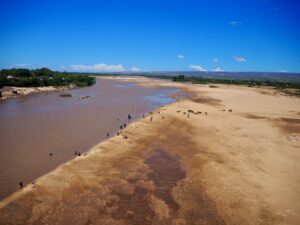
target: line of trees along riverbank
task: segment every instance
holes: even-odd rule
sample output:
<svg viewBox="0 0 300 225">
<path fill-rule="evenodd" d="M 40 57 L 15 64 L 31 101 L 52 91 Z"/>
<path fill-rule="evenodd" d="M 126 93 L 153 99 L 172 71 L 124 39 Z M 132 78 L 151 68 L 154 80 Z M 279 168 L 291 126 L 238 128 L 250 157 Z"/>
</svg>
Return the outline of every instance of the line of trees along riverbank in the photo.
<svg viewBox="0 0 300 225">
<path fill-rule="evenodd" d="M 193 84 L 217 84 L 238 85 L 242 85 L 259 87 L 262 86 L 273 87 L 282 91 L 288 94 L 300 96 L 300 83 L 294 82 L 285 82 L 269 80 L 264 81 L 256 80 L 248 79 L 250 80 L 226 79 L 209 78 L 197 77 L 187 77 L 183 75 L 173 76 L 173 81 L 178 82 L 190 82 Z"/>
<path fill-rule="evenodd" d="M 55 86 L 63 86 L 73 84 L 79 87 L 91 86 L 96 83 L 95 77 L 81 74 L 69 73 L 63 72 L 53 71 L 47 68 L 42 68 L 40 69 L 31 70 L 27 69 L 4 69 L 0 71 L 0 88 L 4 86 L 28 87 L 32 87 Z"/>
</svg>

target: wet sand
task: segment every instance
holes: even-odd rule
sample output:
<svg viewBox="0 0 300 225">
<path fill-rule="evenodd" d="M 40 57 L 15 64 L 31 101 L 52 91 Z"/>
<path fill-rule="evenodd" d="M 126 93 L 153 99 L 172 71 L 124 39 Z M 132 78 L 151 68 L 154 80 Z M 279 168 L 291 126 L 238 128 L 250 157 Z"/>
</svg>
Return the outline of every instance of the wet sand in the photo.
<svg viewBox="0 0 300 225">
<path fill-rule="evenodd" d="M 269 89 L 228 86 L 219 86 L 213 89 L 206 85 L 177 84 L 170 82 L 144 78 L 110 78 L 126 82 L 134 82 L 144 86 L 181 88 L 191 94 L 189 98 L 164 106 L 153 113 L 129 126 L 119 135 L 104 141 L 91 149 L 86 156 L 82 156 L 66 163 L 39 179 L 36 184 L 28 186 L 0 202 L 0 224 L 238 224 L 299 224 L 300 198 L 299 187 L 300 161 L 299 122 L 300 102 L 299 98 L 284 96 Z"/>
<path fill-rule="evenodd" d="M 52 170 L 63 163 L 75 157 L 74 151 L 83 153 L 98 143 L 107 138 L 107 131 L 112 136 L 117 132 L 121 124 L 132 122 L 142 117 L 142 115 L 172 100 L 167 96 L 166 92 L 171 93 L 174 89 L 143 88 L 132 83 L 126 83 L 109 80 L 103 80 L 97 79 L 97 84 L 91 87 L 66 91 L 72 94 L 72 98 L 65 98 L 59 97 L 60 93 L 37 94 L 27 97 L 21 97 L 13 99 L 0 106 L 0 199 L 4 198 L 16 190 L 20 181 L 25 185 L 32 182 L 38 177 Z M 132 120 L 128 121 L 127 114 L 131 114 Z M 87 95 L 91 97 L 84 99 L 79 98 Z"/>
</svg>

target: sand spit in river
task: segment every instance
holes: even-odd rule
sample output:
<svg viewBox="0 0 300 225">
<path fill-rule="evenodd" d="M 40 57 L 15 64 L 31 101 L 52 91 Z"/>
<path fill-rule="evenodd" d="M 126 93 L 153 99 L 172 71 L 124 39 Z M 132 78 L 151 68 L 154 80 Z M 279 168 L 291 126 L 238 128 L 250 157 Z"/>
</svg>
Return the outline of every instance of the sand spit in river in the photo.
<svg viewBox="0 0 300 225">
<path fill-rule="evenodd" d="M 300 196 L 299 190 L 300 158 L 299 126 L 300 98 L 268 94 L 262 94 L 260 89 L 220 86 L 214 89 L 208 86 L 176 84 L 143 78 L 135 78 L 137 83 L 143 85 L 181 87 L 192 93 L 190 100 L 186 99 L 163 107 L 147 117 L 131 125 L 119 135 L 105 141 L 91 149 L 86 156 L 80 156 L 39 179 L 35 185 L 30 185 L 1 202 L 0 207 L 0 224 L 175 224 L 300 224 Z M 131 82 L 133 78 L 113 78 Z M 188 109 L 198 113 L 188 113 Z"/>
</svg>

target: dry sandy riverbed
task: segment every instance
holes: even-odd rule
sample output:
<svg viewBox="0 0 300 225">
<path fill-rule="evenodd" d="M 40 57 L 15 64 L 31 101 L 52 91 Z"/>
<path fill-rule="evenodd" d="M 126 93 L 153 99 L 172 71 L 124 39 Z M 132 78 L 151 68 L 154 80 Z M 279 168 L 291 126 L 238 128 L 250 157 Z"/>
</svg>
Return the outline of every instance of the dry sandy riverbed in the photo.
<svg viewBox="0 0 300 225">
<path fill-rule="evenodd" d="M 0 203 L 0 224 L 238 224 L 300 224 L 300 98 L 277 95 L 270 90 L 230 86 L 220 86 L 216 89 L 201 85 L 177 84 L 167 81 L 143 78 L 108 78 L 135 82 L 148 86 L 157 86 L 180 87 L 191 93 L 190 97 L 164 107 L 143 119 L 127 127 L 121 134 L 101 143 L 90 150 L 87 155 L 79 157 L 63 165 L 7 198 Z M 188 109 L 199 113 L 188 113 Z"/>
</svg>

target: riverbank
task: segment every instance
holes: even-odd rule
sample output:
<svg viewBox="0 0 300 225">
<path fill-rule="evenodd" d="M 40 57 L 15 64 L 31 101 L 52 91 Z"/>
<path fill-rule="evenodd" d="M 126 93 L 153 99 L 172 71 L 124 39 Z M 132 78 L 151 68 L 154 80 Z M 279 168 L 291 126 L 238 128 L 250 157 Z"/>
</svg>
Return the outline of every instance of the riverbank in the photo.
<svg viewBox="0 0 300 225">
<path fill-rule="evenodd" d="M 159 109 L 127 127 L 121 133 L 95 146 L 86 154 L 68 162 L 0 202 L 0 224 L 184 224 L 299 224 L 300 198 L 299 187 L 300 161 L 300 99 L 295 97 L 283 96 L 267 89 L 218 85 L 214 88 L 207 85 L 176 84 L 172 82 L 146 78 L 119 78 L 104 78 L 114 79 L 126 82 L 130 81 L 149 87 L 172 87 L 181 88 L 190 94 L 190 97 L 165 106 Z"/>
<path fill-rule="evenodd" d="M 68 90 L 77 88 L 77 86 L 75 85 L 67 85 L 69 86 L 53 87 L 55 86 L 41 87 L 20 87 L 6 86 L 2 88 L 2 95 L 0 98 L 0 103 L 6 102 L 8 100 L 12 98 L 26 96 L 33 94 L 41 93 L 58 92 L 62 92 Z"/>
<path fill-rule="evenodd" d="M 82 74 L 70 73 L 55 71 L 51 71 L 50 69 L 43 67 L 44 68 L 28 70 L 30 69 L 20 68 L 4 69 L 0 70 L 0 103 L 5 101 L 10 98 L 20 95 L 22 96 L 27 95 L 34 93 L 46 92 L 58 90 L 63 90 L 68 89 L 74 87 L 85 87 L 94 85 L 96 81 L 95 77 Z M 4 87 L 4 90 L 1 89 Z"/>
</svg>

